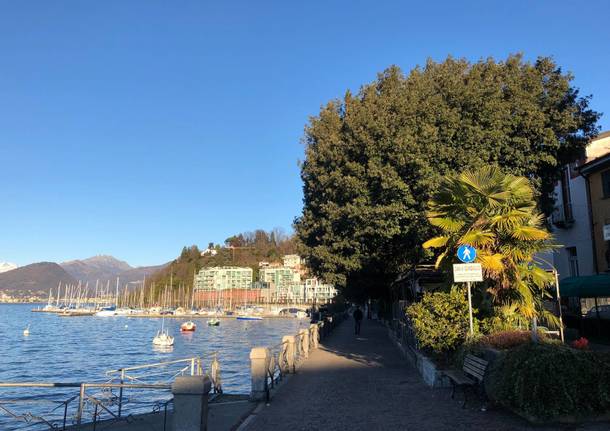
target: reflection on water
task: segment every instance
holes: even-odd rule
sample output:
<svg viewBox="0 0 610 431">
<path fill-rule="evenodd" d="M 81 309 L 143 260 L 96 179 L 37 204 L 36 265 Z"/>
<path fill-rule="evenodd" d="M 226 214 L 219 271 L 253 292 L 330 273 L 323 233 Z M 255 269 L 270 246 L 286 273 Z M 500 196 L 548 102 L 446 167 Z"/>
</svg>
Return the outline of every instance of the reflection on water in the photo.
<svg viewBox="0 0 610 431">
<path fill-rule="evenodd" d="M 296 333 L 300 327 L 307 327 L 308 320 L 287 319 L 267 319 L 260 321 L 238 321 L 234 319 L 221 319 L 220 326 L 207 326 L 205 318 L 195 320 L 198 329 L 194 332 L 179 332 L 180 324 L 187 319 L 175 318 L 165 318 L 164 325 L 175 338 L 174 346 L 169 348 L 153 347 L 152 339 L 161 326 L 161 318 L 99 317 L 65 317 L 44 313 L 31 313 L 32 305 L 12 304 L 0 304 L 0 334 L 3 344 L 0 354 L 0 382 L 79 382 L 104 381 L 104 374 L 107 370 L 204 355 L 217 351 L 222 373 L 223 389 L 230 393 L 248 393 L 250 384 L 249 351 L 254 346 L 273 346 L 280 342 L 283 335 Z M 39 392 L 0 388 L 0 400 L 43 395 Z M 7 418 L 0 410 L 0 427 Z M 23 331 L 30 324 L 30 336 L 24 336 Z M 75 391 L 66 391 L 67 397 L 74 395 Z"/>
</svg>

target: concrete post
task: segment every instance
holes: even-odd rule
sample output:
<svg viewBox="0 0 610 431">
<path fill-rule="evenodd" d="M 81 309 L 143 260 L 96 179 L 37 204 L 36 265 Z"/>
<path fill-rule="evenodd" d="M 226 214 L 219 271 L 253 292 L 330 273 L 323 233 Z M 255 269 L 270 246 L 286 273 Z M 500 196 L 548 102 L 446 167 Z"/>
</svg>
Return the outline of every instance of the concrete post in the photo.
<svg viewBox="0 0 610 431">
<path fill-rule="evenodd" d="M 174 398 L 173 429 L 183 431 L 207 431 L 208 402 L 208 397 L 211 387 L 211 382 L 208 376 L 177 376 L 172 386 L 172 391 Z"/>
<path fill-rule="evenodd" d="M 303 354 L 304 358 L 308 358 L 309 350 L 309 330 L 307 329 L 301 329 L 299 332 L 300 337 L 301 335 L 301 339 Z"/>
<path fill-rule="evenodd" d="M 294 373 L 296 368 L 295 359 L 295 353 L 296 355 L 295 346 L 295 336 L 285 336 L 281 339 L 283 343 L 286 343 L 286 351 L 287 369 L 281 371 L 287 373 Z"/>
<path fill-rule="evenodd" d="M 267 395 L 267 376 L 271 355 L 269 349 L 264 347 L 258 347 L 252 349 L 250 353 L 251 369 L 251 400 L 256 401 L 265 399 Z"/>
<path fill-rule="evenodd" d="M 314 323 L 315 324 L 310 324 L 310 328 L 311 344 L 313 349 L 317 349 L 319 346 L 319 331 L 318 333 L 319 328 L 318 324 Z"/>
</svg>

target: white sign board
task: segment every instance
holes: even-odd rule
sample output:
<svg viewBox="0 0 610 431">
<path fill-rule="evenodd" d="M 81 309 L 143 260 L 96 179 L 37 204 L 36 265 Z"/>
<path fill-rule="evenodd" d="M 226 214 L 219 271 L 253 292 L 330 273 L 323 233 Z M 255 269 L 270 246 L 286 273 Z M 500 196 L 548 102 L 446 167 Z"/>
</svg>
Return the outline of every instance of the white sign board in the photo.
<svg viewBox="0 0 610 431">
<path fill-rule="evenodd" d="M 610 225 L 604 225 L 603 228 L 603 237 L 606 241 L 610 240 Z"/>
<path fill-rule="evenodd" d="M 454 282 L 474 282 L 483 281 L 483 277 L 481 264 L 477 263 L 469 263 L 467 264 L 453 264 L 453 270 Z"/>
</svg>

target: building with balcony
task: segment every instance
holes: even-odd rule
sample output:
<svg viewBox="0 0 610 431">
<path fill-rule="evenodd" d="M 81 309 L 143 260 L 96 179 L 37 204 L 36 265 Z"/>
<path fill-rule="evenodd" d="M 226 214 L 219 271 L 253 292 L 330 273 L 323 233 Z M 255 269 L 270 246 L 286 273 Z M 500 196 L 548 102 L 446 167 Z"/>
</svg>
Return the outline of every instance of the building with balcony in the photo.
<svg viewBox="0 0 610 431">
<path fill-rule="evenodd" d="M 552 259 L 561 279 L 574 276 L 594 275 L 598 272 L 594 250 L 593 227 L 591 220 L 591 208 L 588 182 L 582 171 L 585 166 L 591 166 L 597 160 L 603 158 L 610 153 L 610 131 L 600 134 L 587 145 L 583 159 L 569 165 L 564 166 L 561 177 L 555 188 L 555 208 L 550 218 L 556 243 L 562 247 L 554 251 Z"/>
<path fill-rule="evenodd" d="M 216 290 L 239 289 L 250 289 L 253 279 L 253 269 L 246 267 L 238 267 L 228 266 L 226 267 L 214 267 L 202 268 L 195 276 L 194 284 L 196 290 L 204 290 L 209 291 Z"/>
<path fill-rule="evenodd" d="M 316 278 L 310 278 L 305 280 L 304 288 L 304 292 L 305 302 L 311 303 L 315 302 L 319 304 L 329 303 L 337 294 L 337 290 L 335 289 L 333 285 L 327 284 L 322 282 Z"/>
<path fill-rule="evenodd" d="M 293 297 L 294 286 L 301 283 L 300 273 L 295 269 L 287 267 L 264 267 L 259 269 L 259 281 L 266 283 L 270 286 L 270 293 L 273 300 L 280 301 L 288 300 Z"/>
</svg>

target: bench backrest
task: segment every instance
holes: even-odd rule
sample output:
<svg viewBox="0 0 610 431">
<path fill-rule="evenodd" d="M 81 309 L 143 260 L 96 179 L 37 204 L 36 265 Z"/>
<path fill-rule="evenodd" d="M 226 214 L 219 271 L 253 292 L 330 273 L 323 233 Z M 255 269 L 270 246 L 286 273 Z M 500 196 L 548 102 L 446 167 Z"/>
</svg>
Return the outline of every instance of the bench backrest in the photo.
<svg viewBox="0 0 610 431">
<path fill-rule="evenodd" d="M 464 360 L 463 369 L 464 373 L 472 377 L 478 381 L 482 383 L 484 376 L 488 363 L 489 362 L 470 354 L 467 354 Z"/>
</svg>

